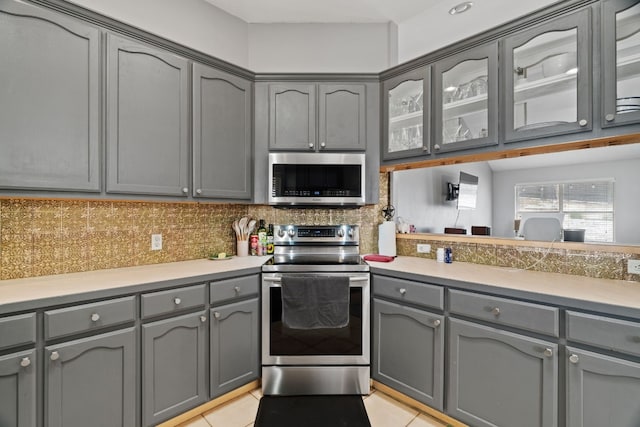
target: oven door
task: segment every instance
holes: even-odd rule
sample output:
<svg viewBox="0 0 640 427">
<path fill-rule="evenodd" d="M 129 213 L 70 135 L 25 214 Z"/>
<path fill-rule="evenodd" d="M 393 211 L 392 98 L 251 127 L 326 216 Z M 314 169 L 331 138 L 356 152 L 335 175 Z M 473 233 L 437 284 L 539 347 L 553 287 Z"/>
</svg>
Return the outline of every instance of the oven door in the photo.
<svg viewBox="0 0 640 427">
<path fill-rule="evenodd" d="M 314 273 L 262 273 L 262 365 L 368 365 L 370 358 L 370 273 L 342 272 L 340 273 L 321 273 L 322 276 L 349 276 L 350 284 L 349 325 L 343 328 L 333 328 L 302 330 L 283 327 L 282 319 L 281 279 L 283 275 L 308 275 Z"/>
</svg>

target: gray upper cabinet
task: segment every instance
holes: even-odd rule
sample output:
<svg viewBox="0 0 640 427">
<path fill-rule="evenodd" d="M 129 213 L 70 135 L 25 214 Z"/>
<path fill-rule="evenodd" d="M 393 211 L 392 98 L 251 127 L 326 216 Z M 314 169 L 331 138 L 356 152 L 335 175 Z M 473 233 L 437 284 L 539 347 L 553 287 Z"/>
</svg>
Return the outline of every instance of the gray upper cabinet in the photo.
<svg viewBox="0 0 640 427">
<path fill-rule="evenodd" d="M 206 312 L 202 311 L 142 325 L 142 359 L 143 363 L 142 382 L 142 409 L 144 426 L 152 426 L 177 415 L 206 401 L 206 359 L 207 319 Z"/>
<path fill-rule="evenodd" d="M 318 119 L 319 127 L 318 132 L 319 150 L 347 151 L 352 150 L 366 151 L 366 85 L 350 84 L 318 84 L 319 106 Z"/>
<path fill-rule="evenodd" d="M 245 79 L 199 64 L 193 64 L 193 197 L 201 197 L 235 199 L 250 199 L 252 195 L 252 109 L 252 83 Z"/>
<path fill-rule="evenodd" d="M 315 84 L 291 84 L 269 84 L 269 108 L 268 112 L 269 122 L 269 150 L 314 150 L 316 146 L 316 93 Z"/>
<path fill-rule="evenodd" d="M 443 411 L 444 375 L 444 316 L 388 302 L 374 298 L 373 309 L 373 339 L 372 378 L 377 380 L 413 398 L 438 410 Z"/>
<path fill-rule="evenodd" d="M 602 426 L 633 427 L 640 425 L 640 407 L 638 398 L 640 394 L 640 364 L 574 348 L 567 347 L 567 427 L 598 427 Z"/>
<path fill-rule="evenodd" d="M 269 85 L 269 150 L 308 151 L 366 151 L 367 128 L 366 119 L 367 113 L 366 84 L 351 84 L 279 83 Z"/>
<path fill-rule="evenodd" d="M 45 427 L 72 427 L 103 426 L 134 427 L 138 425 L 136 413 L 136 398 L 138 377 L 136 373 L 136 331 L 132 328 L 45 347 L 45 359 L 46 387 L 45 392 Z"/>
<path fill-rule="evenodd" d="M 433 149 L 437 153 L 498 144 L 498 43 L 494 42 L 458 53 L 435 63 L 434 68 L 434 132 Z"/>
<path fill-rule="evenodd" d="M 36 427 L 36 370 L 37 365 L 35 356 L 37 350 L 29 350 L 0 357 L 0 402 L 0 426 L 7 427 Z"/>
<path fill-rule="evenodd" d="M 447 413 L 453 417 L 471 425 L 479 427 L 511 426 L 528 427 L 554 427 L 558 425 L 558 371 L 557 344 L 456 319 L 449 319 L 449 352 Z"/>
<path fill-rule="evenodd" d="M 259 357 L 260 348 L 259 333 L 259 307 L 258 298 L 252 299 L 212 308 L 211 313 L 210 344 L 210 376 L 211 398 L 219 396 L 251 381 L 258 378 L 260 374 Z M 215 292 L 215 283 L 212 287 L 212 293 Z"/>
<path fill-rule="evenodd" d="M 10 0 L 2 0 L 0 4 L 0 82 L 0 139 L 3 148 L 0 157 L 0 189 L 28 189 L 96 192 L 100 190 L 100 31 L 96 28 L 47 10 Z"/>
<path fill-rule="evenodd" d="M 503 56 L 504 60 L 503 74 L 504 80 L 504 107 L 505 141 L 508 142 L 558 134 L 592 130 L 592 104 L 591 9 L 585 9 L 580 11 L 545 23 L 505 39 Z"/>
<path fill-rule="evenodd" d="M 430 145 L 431 129 L 430 125 L 431 113 L 431 66 L 426 66 L 397 76 L 383 82 L 382 116 L 383 120 L 382 151 L 382 161 L 387 160 L 406 157 L 420 156 L 430 153 Z"/>
<path fill-rule="evenodd" d="M 109 34 L 107 41 L 107 192 L 176 196 L 188 196 L 189 147 L 188 61 L 167 52 L 151 48 L 142 44 Z"/>
<path fill-rule="evenodd" d="M 603 111 L 602 126 L 607 127 L 640 122 L 640 4 L 635 0 L 603 0 L 602 5 L 602 41 L 601 82 L 603 99 L 602 104 Z"/>
</svg>

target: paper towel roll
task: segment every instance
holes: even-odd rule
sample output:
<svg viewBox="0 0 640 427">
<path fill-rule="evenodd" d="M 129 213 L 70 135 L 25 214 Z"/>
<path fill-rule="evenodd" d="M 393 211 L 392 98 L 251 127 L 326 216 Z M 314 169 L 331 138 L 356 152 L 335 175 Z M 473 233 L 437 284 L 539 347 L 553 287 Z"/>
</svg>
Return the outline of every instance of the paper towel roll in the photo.
<svg viewBox="0 0 640 427">
<path fill-rule="evenodd" d="M 379 225 L 378 253 L 381 255 L 392 256 L 396 257 L 396 227 L 395 222 L 391 221 L 385 221 Z"/>
</svg>

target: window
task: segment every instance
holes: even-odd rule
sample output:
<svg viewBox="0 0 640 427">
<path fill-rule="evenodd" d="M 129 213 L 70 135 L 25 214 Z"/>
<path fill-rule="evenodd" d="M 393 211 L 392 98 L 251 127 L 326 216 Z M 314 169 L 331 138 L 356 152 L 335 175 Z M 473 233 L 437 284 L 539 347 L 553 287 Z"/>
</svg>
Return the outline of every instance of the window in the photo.
<svg viewBox="0 0 640 427">
<path fill-rule="evenodd" d="M 585 229 L 585 241 L 598 242 L 614 242 L 614 210 L 613 201 L 614 179 L 599 180 L 572 182 L 519 184 L 515 185 L 516 218 L 520 218 L 522 214 L 541 213 L 559 213 L 564 214 L 563 229 Z"/>
</svg>

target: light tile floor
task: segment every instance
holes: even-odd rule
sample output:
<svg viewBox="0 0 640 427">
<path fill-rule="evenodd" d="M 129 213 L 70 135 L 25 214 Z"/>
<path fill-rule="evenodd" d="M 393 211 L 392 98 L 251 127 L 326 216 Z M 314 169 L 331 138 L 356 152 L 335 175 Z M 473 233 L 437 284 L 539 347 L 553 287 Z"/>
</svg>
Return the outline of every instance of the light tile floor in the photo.
<svg viewBox="0 0 640 427">
<path fill-rule="evenodd" d="M 382 393 L 374 390 L 369 396 L 363 396 L 364 402 L 372 427 L 445 427 L 445 424 Z M 180 425 L 179 427 L 253 427 L 253 425 L 262 393 L 259 388 L 238 397 L 200 416 Z"/>
</svg>

